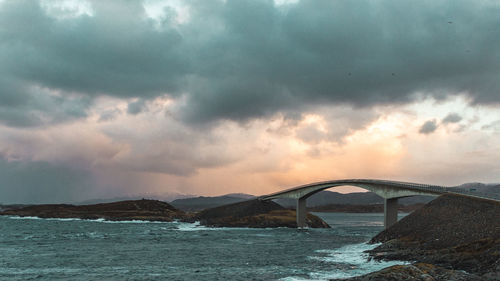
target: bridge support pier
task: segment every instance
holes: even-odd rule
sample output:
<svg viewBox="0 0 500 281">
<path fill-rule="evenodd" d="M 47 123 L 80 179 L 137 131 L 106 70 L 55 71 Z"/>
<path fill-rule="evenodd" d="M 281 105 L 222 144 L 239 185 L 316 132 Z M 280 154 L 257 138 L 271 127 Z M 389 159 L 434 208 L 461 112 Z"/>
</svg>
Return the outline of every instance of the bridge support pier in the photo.
<svg viewBox="0 0 500 281">
<path fill-rule="evenodd" d="M 306 198 L 301 198 L 297 199 L 296 211 L 296 215 L 297 227 L 299 228 L 303 228 L 307 226 L 306 223 L 307 210 L 306 209 Z"/>
<path fill-rule="evenodd" d="M 386 229 L 388 228 L 397 222 L 398 208 L 398 198 L 390 198 L 384 200 L 384 228 Z"/>
</svg>

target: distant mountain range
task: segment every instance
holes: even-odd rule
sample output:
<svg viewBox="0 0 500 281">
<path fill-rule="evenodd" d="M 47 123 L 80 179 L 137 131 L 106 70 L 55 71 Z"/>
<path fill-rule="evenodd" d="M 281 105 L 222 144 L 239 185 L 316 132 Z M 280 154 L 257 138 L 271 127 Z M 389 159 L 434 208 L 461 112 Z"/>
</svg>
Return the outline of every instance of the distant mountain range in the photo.
<svg viewBox="0 0 500 281">
<path fill-rule="evenodd" d="M 372 192 L 360 192 L 343 194 L 341 193 L 329 191 L 322 191 L 313 195 L 307 199 L 307 207 L 316 207 L 334 204 L 357 205 L 365 205 L 380 204 L 384 203 L 384 199 Z M 400 199 L 397 203 L 404 205 L 409 205 L 419 203 L 427 203 L 436 197 L 431 196 L 414 196 Z M 297 201 L 293 199 L 277 199 L 276 202 L 285 207 L 295 207 Z"/>
<path fill-rule="evenodd" d="M 179 209 L 185 211 L 198 211 L 206 209 L 220 206 L 244 201 L 255 198 L 255 196 L 247 194 L 238 193 L 234 193 L 221 196 L 211 197 L 206 197 L 202 196 L 190 198 L 177 199 L 169 203 Z"/>
<path fill-rule="evenodd" d="M 146 194 L 142 195 L 130 196 L 124 196 L 108 198 L 90 199 L 88 200 L 71 202 L 71 204 L 78 205 L 90 205 L 95 204 L 108 203 L 120 201 L 138 200 L 145 199 L 152 199 L 167 202 L 177 199 L 186 198 L 191 198 L 197 195 L 188 195 L 184 194 L 172 193 L 173 194 L 156 195 Z"/>
<path fill-rule="evenodd" d="M 308 198 L 307 203 L 308 207 L 314 207 L 335 204 L 364 205 L 379 204 L 384 202 L 382 198 L 371 192 L 364 192 L 344 194 L 330 191 L 322 191 Z M 244 194 L 228 194 L 228 195 L 212 197 L 203 197 L 203 196 L 191 198 L 177 199 L 169 203 L 179 209 L 186 211 L 196 211 L 219 206 L 243 201 L 255 198 L 255 196 Z M 408 205 L 418 203 L 426 203 L 434 198 L 431 196 L 416 196 L 401 199 L 399 204 Z M 275 202 L 285 207 L 295 207 L 296 201 L 292 199 L 276 199 Z"/>
<path fill-rule="evenodd" d="M 168 202 L 175 207 L 181 210 L 188 211 L 198 211 L 223 205 L 235 203 L 255 198 L 257 196 L 241 193 L 232 193 L 227 195 L 209 197 L 177 194 L 169 194 L 162 196 L 154 196 L 148 195 L 124 197 L 118 197 L 103 199 L 98 199 L 75 202 L 72 204 L 79 205 L 83 205 L 114 202 L 119 201 L 147 199 L 154 199 Z M 371 192 L 361 192 L 344 194 L 331 191 L 321 191 L 308 198 L 307 203 L 307 207 L 315 207 L 338 204 L 357 205 L 365 205 L 382 204 L 384 199 Z M 500 194 L 500 183 L 491 184 L 477 183 L 465 183 L 455 188 L 484 193 L 496 193 Z M 420 203 L 427 203 L 435 197 L 429 196 L 414 196 L 400 199 L 398 204 L 409 205 Z M 295 207 L 296 203 L 294 199 L 278 199 L 274 201 L 285 207 Z M 13 205 L 9 206 L 0 204 L 0 210 L 15 208 L 20 206 Z"/>
<path fill-rule="evenodd" d="M 322 191 L 313 195 L 307 199 L 307 207 L 316 207 L 330 205 L 366 205 L 381 204 L 385 201 L 381 197 L 372 192 L 361 192 L 344 194 L 331 191 Z M 243 201 L 254 198 L 256 196 L 240 193 L 234 193 L 221 196 L 211 197 L 202 197 L 204 196 L 189 198 L 177 199 L 171 202 L 174 207 L 186 211 L 196 211 L 219 206 Z M 456 188 L 471 190 L 484 193 L 500 193 L 500 184 L 466 183 Z M 402 205 L 410 205 L 429 202 L 435 198 L 434 196 L 414 196 L 410 197 L 402 198 L 397 202 Z M 296 201 L 292 199 L 276 199 L 275 202 L 285 207 L 295 207 Z"/>
<path fill-rule="evenodd" d="M 493 183 L 489 184 L 479 183 L 466 183 L 459 186 L 458 187 L 458 188 L 483 193 L 489 193 L 500 194 L 500 183 Z"/>
</svg>

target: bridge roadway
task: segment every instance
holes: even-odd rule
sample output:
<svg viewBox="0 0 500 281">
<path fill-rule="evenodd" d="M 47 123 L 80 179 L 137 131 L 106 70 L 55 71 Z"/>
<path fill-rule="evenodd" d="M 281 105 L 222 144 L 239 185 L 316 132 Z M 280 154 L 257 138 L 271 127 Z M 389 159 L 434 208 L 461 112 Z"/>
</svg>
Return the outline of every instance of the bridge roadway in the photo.
<svg viewBox="0 0 500 281">
<path fill-rule="evenodd" d="M 397 222 L 397 216 L 398 198 L 420 195 L 427 195 L 436 196 L 444 194 L 453 194 L 496 201 L 500 201 L 500 195 L 496 194 L 489 194 L 476 192 L 457 187 L 450 187 L 397 181 L 370 179 L 344 179 L 342 180 L 336 180 L 319 182 L 303 185 L 267 195 L 258 197 L 261 200 L 270 200 L 282 198 L 297 199 L 296 209 L 297 219 L 297 227 L 306 227 L 306 199 L 316 193 L 329 188 L 339 186 L 354 186 L 369 190 L 384 198 L 384 227 L 387 228 Z"/>
</svg>

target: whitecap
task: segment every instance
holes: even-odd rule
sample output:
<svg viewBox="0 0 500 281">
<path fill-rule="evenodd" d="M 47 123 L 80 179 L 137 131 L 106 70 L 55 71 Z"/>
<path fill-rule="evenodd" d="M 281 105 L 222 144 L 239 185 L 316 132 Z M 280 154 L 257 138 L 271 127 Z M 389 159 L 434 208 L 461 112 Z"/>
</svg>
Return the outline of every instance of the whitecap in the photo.
<svg viewBox="0 0 500 281">
<path fill-rule="evenodd" d="M 7 218 L 14 219 L 19 219 L 34 220 L 39 220 L 42 218 L 31 216 L 10 216 Z"/>
<path fill-rule="evenodd" d="M 208 228 L 199 224 L 201 223 L 198 221 L 197 221 L 193 223 L 179 222 L 178 221 L 177 228 L 174 230 L 185 231 L 192 231 L 205 230 Z"/>
<path fill-rule="evenodd" d="M 168 223 L 170 222 L 160 221 L 155 221 L 137 220 L 129 220 L 117 221 L 107 220 L 100 218 L 101 219 L 90 220 L 88 221 L 97 222 L 107 223 L 130 224 L 153 224 L 164 223 Z"/>
<path fill-rule="evenodd" d="M 162 221 L 158 221 L 136 220 L 125 220 L 119 221 L 107 220 L 103 218 L 93 219 L 70 218 L 43 218 L 31 216 L 10 216 L 7 218 L 14 219 L 39 220 L 54 221 L 64 221 L 62 222 L 71 221 L 81 221 L 90 222 L 111 223 L 123 223 L 128 224 L 132 223 L 136 224 L 149 223 L 168 223 L 166 222 Z"/>
<path fill-rule="evenodd" d="M 215 227 L 205 226 L 201 225 L 199 221 L 197 221 L 193 223 L 181 222 L 177 222 L 177 228 L 175 228 L 175 230 L 184 231 L 225 231 L 244 230 L 258 231 L 261 230 L 266 230 L 269 228 L 259 228 L 237 227 Z"/>
<path fill-rule="evenodd" d="M 408 262 L 402 261 L 382 261 L 368 260 L 369 254 L 364 252 L 364 251 L 373 249 L 381 244 L 373 244 L 361 243 L 348 245 L 335 249 L 323 249 L 315 251 L 318 255 L 308 257 L 308 259 L 327 263 L 331 263 L 335 270 L 329 271 L 321 271 L 309 273 L 309 278 L 301 278 L 292 276 L 281 279 L 282 281 L 315 280 L 326 280 L 338 278 L 346 278 L 363 275 L 372 272 L 377 271 L 390 266 L 398 264 L 408 264 Z"/>
</svg>

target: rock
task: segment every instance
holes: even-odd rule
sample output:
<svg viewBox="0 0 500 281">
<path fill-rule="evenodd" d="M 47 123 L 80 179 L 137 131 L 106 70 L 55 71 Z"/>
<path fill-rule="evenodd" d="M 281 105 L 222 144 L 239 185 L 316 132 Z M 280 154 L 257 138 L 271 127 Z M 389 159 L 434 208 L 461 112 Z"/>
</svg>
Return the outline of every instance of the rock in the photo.
<svg viewBox="0 0 500 281">
<path fill-rule="evenodd" d="M 500 238 L 500 222 L 499 218 L 500 210 L 500 202 L 450 195 L 443 195 L 407 216 L 387 230 L 383 231 L 373 238 L 372 243 L 385 242 L 392 239 L 398 239 L 408 241 L 417 241 L 422 243 L 422 248 L 429 249 L 438 249 L 475 241 L 486 238 Z"/>
<path fill-rule="evenodd" d="M 273 227 L 297 227 L 296 220 L 296 214 L 294 210 L 289 210 L 272 201 L 263 201 L 255 199 L 209 209 L 202 211 L 191 218 L 190 221 L 197 220 L 203 225 L 218 227 L 252 227 L 256 228 Z M 330 226 L 318 217 L 308 213 L 306 222 L 309 227 L 316 228 L 327 228 Z"/>
<path fill-rule="evenodd" d="M 397 265 L 386 268 L 379 271 L 360 276 L 347 279 L 331 279 L 333 280 L 366 281 L 441 281 L 477 281 L 484 280 L 477 276 L 461 271 L 447 269 L 430 264 L 422 263 L 414 263 L 416 264 L 404 265 Z"/>
<path fill-rule="evenodd" d="M 383 242 L 383 244 L 370 251 L 371 255 L 374 259 L 395 260 L 411 260 L 435 264 L 446 268 L 463 270 L 480 275 L 484 275 L 493 271 L 497 271 L 496 267 L 500 262 L 500 203 L 493 201 L 449 195 L 444 195 L 429 203 L 425 206 L 404 218 L 390 228 L 380 233 L 372 239 L 372 243 Z"/>
<path fill-rule="evenodd" d="M 50 204 L 42 205 L 34 205 L 22 208 L 3 211 L 0 215 L 29 216 L 33 216 L 43 218 L 69 218 L 92 219 L 121 220 L 137 220 L 160 221 L 172 221 L 176 219 L 184 219 L 187 215 L 183 212 L 176 209 L 167 203 L 156 200 L 132 200 L 89 205 Z"/>
</svg>

